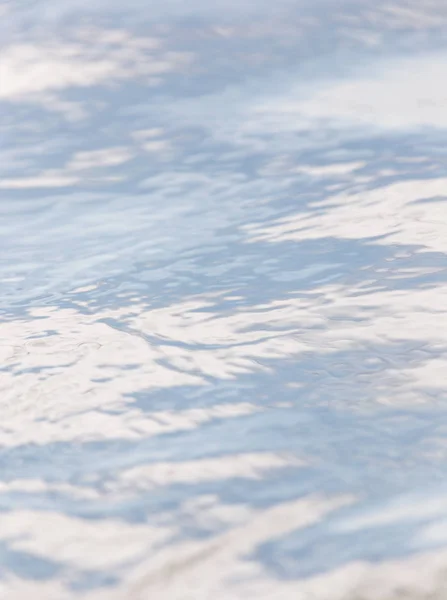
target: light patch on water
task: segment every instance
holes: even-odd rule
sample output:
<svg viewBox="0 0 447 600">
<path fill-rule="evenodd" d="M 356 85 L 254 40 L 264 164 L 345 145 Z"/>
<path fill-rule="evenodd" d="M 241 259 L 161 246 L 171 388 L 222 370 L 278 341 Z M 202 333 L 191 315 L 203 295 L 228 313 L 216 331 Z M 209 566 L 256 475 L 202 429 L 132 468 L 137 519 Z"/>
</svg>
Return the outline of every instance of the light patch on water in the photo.
<svg viewBox="0 0 447 600">
<path fill-rule="evenodd" d="M 262 479 L 264 472 L 275 468 L 303 466 L 307 463 L 293 455 L 290 456 L 270 453 L 248 453 L 213 459 L 203 459 L 198 461 L 184 462 L 179 464 L 173 463 L 159 463 L 133 468 L 123 472 L 120 479 L 119 486 L 128 486 L 131 490 L 148 488 L 175 483 L 188 482 L 196 482 L 237 477 L 252 479 Z"/>
<path fill-rule="evenodd" d="M 55 110 L 63 112 L 64 102 L 58 102 L 57 93 L 67 88 L 83 88 L 137 79 L 150 83 L 157 84 L 160 77 L 170 72 L 184 68 L 191 62 L 192 55 L 185 53 L 164 50 L 158 38 L 132 36 L 130 31 L 115 29 L 108 30 L 96 27 L 82 27 L 70 31 L 69 38 L 45 39 L 38 35 L 30 41 L 13 42 L 3 47 L 0 59 L 0 69 L 2 76 L 2 84 L 0 88 L 0 100 L 39 103 L 46 100 L 50 109 L 55 101 Z M 69 117 L 73 110 L 73 104 L 69 102 L 66 106 Z"/>
<path fill-rule="evenodd" d="M 378 187 L 372 190 L 363 189 L 332 195 L 317 205 L 322 211 L 303 211 L 280 220 L 265 227 L 250 225 L 244 226 L 249 242 L 260 241 L 276 242 L 289 241 L 299 241 L 329 237 L 349 239 L 357 239 L 380 238 L 369 242 L 376 244 L 416 245 L 427 251 L 445 252 L 447 248 L 447 202 L 442 200 L 447 197 L 447 178 L 435 178 L 432 179 L 401 181 Z"/>
<path fill-rule="evenodd" d="M 70 187 L 78 183 L 79 179 L 76 177 L 63 175 L 58 173 L 51 172 L 49 173 L 43 173 L 36 177 L 12 178 L 7 178 L 0 181 L 0 189 L 28 189 L 51 188 L 59 188 Z"/>
<path fill-rule="evenodd" d="M 309 99 L 304 98 L 300 89 L 295 92 L 291 90 L 286 99 L 277 98 L 273 104 L 258 108 L 262 120 L 263 114 L 277 114 L 277 120 L 306 119 L 327 121 L 331 119 L 377 127 L 445 127 L 447 123 L 445 108 L 447 101 L 447 85 L 444 75 L 447 56 L 443 54 L 431 54 L 421 57 L 389 61 L 376 64 L 368 69 L 368 73 L 358 76 L 353 80 L 327 85 L 311 94 Z M 296 100 L 291 99 L 297 94 Z"/>
</svg>

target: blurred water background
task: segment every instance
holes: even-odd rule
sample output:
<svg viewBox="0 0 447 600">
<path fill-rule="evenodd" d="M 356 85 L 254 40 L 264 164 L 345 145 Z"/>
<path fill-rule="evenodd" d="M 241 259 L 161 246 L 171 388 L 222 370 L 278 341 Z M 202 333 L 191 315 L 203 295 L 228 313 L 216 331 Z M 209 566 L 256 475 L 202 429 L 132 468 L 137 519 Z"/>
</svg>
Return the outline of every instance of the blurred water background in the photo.
<svg viewBox="0 0 447 600">
<path fill-rule="evenodd" d="M 243 0 L 183 1 L 11 0 L 0 3 L 0 598 L 7 600 L 376 600 L 419 599 L 444 600 L 447 596 L 447 262 L 447 4 L 441 0 Z"/>
</svg>

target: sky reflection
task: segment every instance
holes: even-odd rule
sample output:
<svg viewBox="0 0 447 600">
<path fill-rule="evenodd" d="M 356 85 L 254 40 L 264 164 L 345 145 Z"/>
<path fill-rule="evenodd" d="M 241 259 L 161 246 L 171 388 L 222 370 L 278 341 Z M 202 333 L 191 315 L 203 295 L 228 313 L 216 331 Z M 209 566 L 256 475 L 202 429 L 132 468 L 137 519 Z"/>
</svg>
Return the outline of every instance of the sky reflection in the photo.
<svg viewBox="0 0 447 600">
<path fill-rule="evenodd" d="M 206 3 L 111 3 L 0 2 L 3 33 L 0 61 L 0 484 L 0 596 L 103 600 L 148 598 L 341 600 L 445 597 L 446 337 L 442 326 L 447 296 L 446 128 L 446 8 L 442 2 L 282 2 Z"/>
</svg>

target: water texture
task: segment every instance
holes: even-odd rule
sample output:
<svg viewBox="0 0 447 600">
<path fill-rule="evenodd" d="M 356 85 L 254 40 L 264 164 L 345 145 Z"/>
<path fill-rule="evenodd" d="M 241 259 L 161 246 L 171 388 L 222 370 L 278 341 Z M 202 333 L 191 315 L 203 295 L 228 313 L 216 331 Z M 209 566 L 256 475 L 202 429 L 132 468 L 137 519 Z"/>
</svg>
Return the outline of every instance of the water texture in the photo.
<svg viewBox="0 0 447 600">
<path fill-rule="evenodd" d="M 241 600 L 445 600 L 447 596 L 447 4 L 441 0 L 376 0 L 182 1 L 18 0 L 0 2 L 0 596 L 6 600 Z"/>
</svg>

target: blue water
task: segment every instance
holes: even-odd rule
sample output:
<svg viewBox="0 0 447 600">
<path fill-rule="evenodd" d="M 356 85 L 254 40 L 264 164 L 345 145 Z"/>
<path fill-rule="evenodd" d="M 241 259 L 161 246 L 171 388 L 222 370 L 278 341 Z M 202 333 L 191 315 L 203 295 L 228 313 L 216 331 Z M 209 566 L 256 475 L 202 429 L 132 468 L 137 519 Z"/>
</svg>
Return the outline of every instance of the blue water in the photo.
<svg viewBox="0 0 447 600">
<path fill-rule="evenodd" d="M 443 599 L 447 597 L 447 409 L 447 337 L 445 326 L 447 295 L 447 7 L 441 2 L 308 1 L 183 3 L 51 1 L 0 2 L 0 599 L 176 600 L 352 600 Z"/>
</svg>

